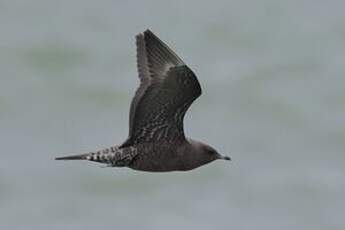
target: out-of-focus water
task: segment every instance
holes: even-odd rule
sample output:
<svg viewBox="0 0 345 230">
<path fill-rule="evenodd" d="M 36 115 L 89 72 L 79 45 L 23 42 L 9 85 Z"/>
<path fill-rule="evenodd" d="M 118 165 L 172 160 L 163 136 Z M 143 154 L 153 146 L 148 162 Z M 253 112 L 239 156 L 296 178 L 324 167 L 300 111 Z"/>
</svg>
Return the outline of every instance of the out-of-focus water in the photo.
<svg viewBox="0 0 345 230">
<path fill-rule="evenodd" d="M 345 1 L 278 1 L 274 0 L 252 1 L 137 1 L 56 1 L 0 1 L 0 140 L 1 151 L 0 170 L 0 229 L 244 229 L 300 229 L 306 230 L 345 229 L 345 166 Z M 185 123 L 187 135 L 209 143 L 221 152 L 232 157 L 232 163 L 219 161 L 190 172 L 157 174 L 137 172 L 128 169 L 102 168 L 97 164 L 82 162 L 57 162 L 52 159 L 58 155 L 96 150 L 124 141 L 128 133 L 128 114 L 130 101 L 139 82 L 136 73 L 134 36 L 149 27 L 173 48 L 198 76 L 204 93 L 188 112 Z"/>
</svg>

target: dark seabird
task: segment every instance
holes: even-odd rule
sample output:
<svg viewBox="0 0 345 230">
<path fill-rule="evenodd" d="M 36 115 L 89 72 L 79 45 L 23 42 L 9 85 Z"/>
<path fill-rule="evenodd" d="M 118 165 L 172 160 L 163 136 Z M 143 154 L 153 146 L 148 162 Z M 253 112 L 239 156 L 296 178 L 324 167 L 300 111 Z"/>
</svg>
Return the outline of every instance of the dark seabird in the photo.
<svg viewBox="0 0 345 230">
<path fill-rule="evenodd" d="M 130 109 L 129 128 L 129 137 L 123 144 L 104 149 L 99 151 L 83 154 L 56 158 L 56 160 L 86 160 L 104 163 L 111 167 L 127 167 L 137 170 L 157 172 L 176 171 L 183 171 L 193 169 L 218 159 L 230 160 L 229 157 L 220 155 L 215 149 L 206 144 L 185 137 L 183 122 L 184 116 L 186 112 L 195 99 L 201 95 L 201 87 L 195 75 L 192 71 L 171 49 L 149 30 L 144 31 L 146 32 L 136 35 L 137 57 L 137 66 L 139 74 L 140 84 L 132 101 Z"/>
</svg>

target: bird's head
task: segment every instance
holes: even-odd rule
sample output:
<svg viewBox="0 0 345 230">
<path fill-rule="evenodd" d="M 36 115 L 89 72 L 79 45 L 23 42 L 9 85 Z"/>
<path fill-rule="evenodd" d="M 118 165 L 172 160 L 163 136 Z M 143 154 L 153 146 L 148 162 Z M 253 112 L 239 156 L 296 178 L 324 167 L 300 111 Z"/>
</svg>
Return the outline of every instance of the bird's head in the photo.
<svg viewBox="0 0 345 230">
<path fill-rule="evenodd" d="M 189 140 L 195 150 L 197 150 L 198 154 L 203 160 L 204 161 L 209 162 L 220 159 L 225 160 L 231 160 L 231 158 L 230 157 L 221 155 L 219 152 L 212 147 L 208 145 L 201 142 L 198 142 L 193 140 Z"/>
<path fill-rule="evenodd" d="M 225 160 L 231 160 L 231 158 L 227 156 L 224 156 L 219 153 L 212 147 L 206 144 L 201 143 L 201 147 L 203 154 L 208 156 L 210 158 L 214 160 L 220 159 Z"/>
</svg>

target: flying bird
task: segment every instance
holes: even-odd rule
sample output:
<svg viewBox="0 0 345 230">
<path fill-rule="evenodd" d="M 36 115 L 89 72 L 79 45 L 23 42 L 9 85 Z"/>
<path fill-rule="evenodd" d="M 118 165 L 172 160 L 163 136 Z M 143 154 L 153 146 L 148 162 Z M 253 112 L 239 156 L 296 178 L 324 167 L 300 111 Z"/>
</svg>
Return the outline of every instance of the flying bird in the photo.
<svg viewBox="0 0 345 230">
<path fill-rule="evenodd" d="M 137 59 L 137 66 L 140 84 L 131 103 L 129 119 L 129 135 L 126 141 L 122 145 L 117 145 L 94 152 L 84 154 L 60 157 L 54 158 L 57 160 L 85 160 L 103 163 L 111 167 L 127 167 L 136 170 L 155 172 L 182 171 L 191 170 L 211 162 L 218 159 L 230 160 L 230 157 L 221 155 L 213 148 L 207 144 L 185 137 L 183 121 L 186 112 L 195 99 L 197 99 L 202 93 L 201 87 L 196 76 L 193 72 L 171 49 L 149 30 L 136 35 Z"/>
</svg>

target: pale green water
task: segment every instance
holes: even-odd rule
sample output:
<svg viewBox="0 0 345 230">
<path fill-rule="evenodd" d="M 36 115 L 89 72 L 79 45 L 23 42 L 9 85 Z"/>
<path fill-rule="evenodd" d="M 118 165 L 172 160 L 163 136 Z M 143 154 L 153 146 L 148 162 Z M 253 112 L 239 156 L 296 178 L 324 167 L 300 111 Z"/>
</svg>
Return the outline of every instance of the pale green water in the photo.
<svg viewBox="0 0 345 230">
<path fill-rule="evenodd" d="M 254 1 L 172 1 L 168 2 L 142 1 L 138 5 L 124 1 L 38 1 L 0 1 L 0 142 L 1 150 L 0 173 L 0 229 L 249 229 L 312 229 L 344 229 L 345 225 L 345 154 L 345 1 L 278 1 L 274 0 Z M 124 141 L 127 136 L 129 103 L 139 82 L 136 73 L 134 35 L 149 27 L 173 48 L 196 73 L 202 85 L 204 93 L 191 108 L 186 118 L 186 135 L 208 142 L 221 152 L 232 157 L 232 162 L 216 162 L 191 172 L 158 174 L 136 172 L 128 169 L 104 169 L 95 164 L 83 162 L 59 162 L 52 160 L 57 155 L 90 151 Z"/>
</svg>

